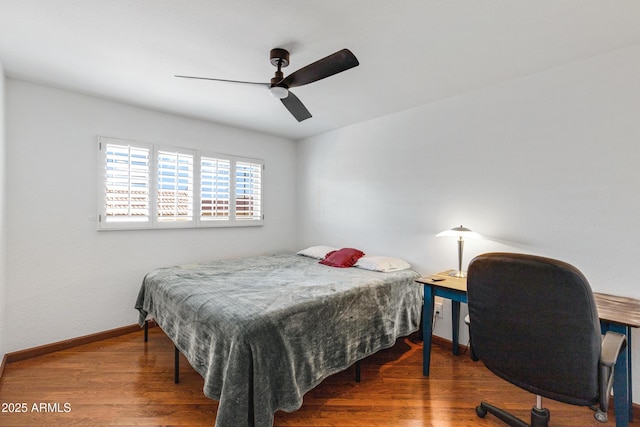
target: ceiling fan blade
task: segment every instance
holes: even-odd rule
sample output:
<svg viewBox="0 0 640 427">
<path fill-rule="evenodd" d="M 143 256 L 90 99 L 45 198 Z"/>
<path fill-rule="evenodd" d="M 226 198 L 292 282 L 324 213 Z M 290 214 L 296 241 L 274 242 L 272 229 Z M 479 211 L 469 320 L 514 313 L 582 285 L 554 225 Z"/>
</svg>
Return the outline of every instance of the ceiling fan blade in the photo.
<svg viewBox="0 0 640 427">
<path fill-rule="evenodd" d="M 252 82 L 242 81 L 233 80 L 219 79 L 213 78 L 199 77 L 193 76 L 175 75 L 175 77 L 192 79 L 196 79 L 207 80 L 225 82 L 243 84 L 259 85 L 267 87 L 271 87 L 269 83 Z"/>
<path fill-rule="evenodd" d="M 280 100 L 284 105 L 295 118 L 300 122 L 309 118 L 313 116 L 311 114 L 299 99 L 289 90 L 288 96 Z"/>
<path fill-rule="evenodd" d="M 305 85 L 325 78 L 344 71 L 345 71 L 360 64 L 352 52 L 347 49 L 343 49 L 337 52 L 319 60 L 300 69 L 287 76 L 277 85 L 283 85 L 287 87 L 295 87 Z"/>
</svg>

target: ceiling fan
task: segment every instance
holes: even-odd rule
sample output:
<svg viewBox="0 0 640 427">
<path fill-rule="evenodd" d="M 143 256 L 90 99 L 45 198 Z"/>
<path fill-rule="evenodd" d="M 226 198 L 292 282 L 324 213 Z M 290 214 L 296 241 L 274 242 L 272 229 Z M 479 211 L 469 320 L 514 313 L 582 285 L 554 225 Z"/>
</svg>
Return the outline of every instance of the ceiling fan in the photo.
<svg viewBox="0 0 640 427">
<path fill-rule="evenodd" d="M 359 65 L 357 58 L 347 49 L 343 49 L 304 67 L 284 77 L 281 68 L 289 66 L 289 53 L 286 49 L 276 48 L 270 51 L 270 63 L 278 68 L 270 83 L 252 82 L 179 75 L 174 77 L 219 81 L 224 82 L 257 85 L 268 87 L 272 95 L 280 100 L 293 116 L 300 122 L 313 116 L 304 105 L 289 89 L 293 87 L 302 86 L 325 78 L 347 70 Z"/>
</svg>

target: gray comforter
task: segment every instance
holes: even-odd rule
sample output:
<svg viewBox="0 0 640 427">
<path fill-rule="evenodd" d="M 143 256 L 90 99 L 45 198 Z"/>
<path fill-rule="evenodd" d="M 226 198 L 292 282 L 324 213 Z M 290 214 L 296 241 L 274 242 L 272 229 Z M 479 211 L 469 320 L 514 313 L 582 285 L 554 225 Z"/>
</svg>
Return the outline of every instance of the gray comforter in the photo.
<svg viewBox="0 0 640 427">
<path fill-rule="evenodd" d="M 219 401 L 216 423 L 217 427 L 272 426 L 275 410 L 294 411 L 302 405 L 303 395 L 327 377 L 350 366 L 358 360 L 392 345 L 398 337 L 407 335 L 418 329 L 422 303 L 421 288 L 413 281 L 419 275 L 411 270 L 387 273 L 376 272 L 355 268 L 340 269 L 319 264 L 318 260 L 297 255 L 286 254 L 185 265 L 155 270 L 145 276 L 135 307 L 140 311 L 140 325 L 150 314 L 204 379 L 204 395 Z"/>
</svg>

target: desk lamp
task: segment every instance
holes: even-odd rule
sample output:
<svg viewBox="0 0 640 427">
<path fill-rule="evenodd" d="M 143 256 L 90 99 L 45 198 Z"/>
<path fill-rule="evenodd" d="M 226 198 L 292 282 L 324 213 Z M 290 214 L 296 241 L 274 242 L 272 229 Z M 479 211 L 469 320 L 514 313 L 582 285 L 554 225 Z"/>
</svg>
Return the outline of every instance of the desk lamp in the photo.
<svg viewBox="0 0 640 427">
<path fill-rule="evenodd" d="M 462 270 L 462 262 L 464 242 L 464 238 L 479 238 L 480 236 L 476 233 L 469 229 L 460 225 L 459 227 L 452 228 L 452 229 L 443 231 L 437 234 L 436 237 L 448 237 L 452 236 L 458 238 L 457 242 L 458 250 L 458 270 L 450 273 L 451 276 L 458 277 L 466 277 L 466 272 Z"/>
</svg>

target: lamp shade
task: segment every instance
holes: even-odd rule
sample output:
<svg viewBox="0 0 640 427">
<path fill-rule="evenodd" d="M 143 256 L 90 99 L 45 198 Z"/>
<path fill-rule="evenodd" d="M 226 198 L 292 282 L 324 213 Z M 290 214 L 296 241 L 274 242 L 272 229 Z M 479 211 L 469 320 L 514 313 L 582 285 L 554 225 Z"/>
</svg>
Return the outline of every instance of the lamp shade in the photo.
<svg viewBox="0 0 640 427">
<path fill-rule="evenodd" d="M 481 237 L 478 233 L 474 232 L 470 229 L 460 225 L 461 226 L 446 230 L 441 232 L 436 235 L 436 237 L 447 237 L 470 238 L 479 238 Z"/>
</svg>

